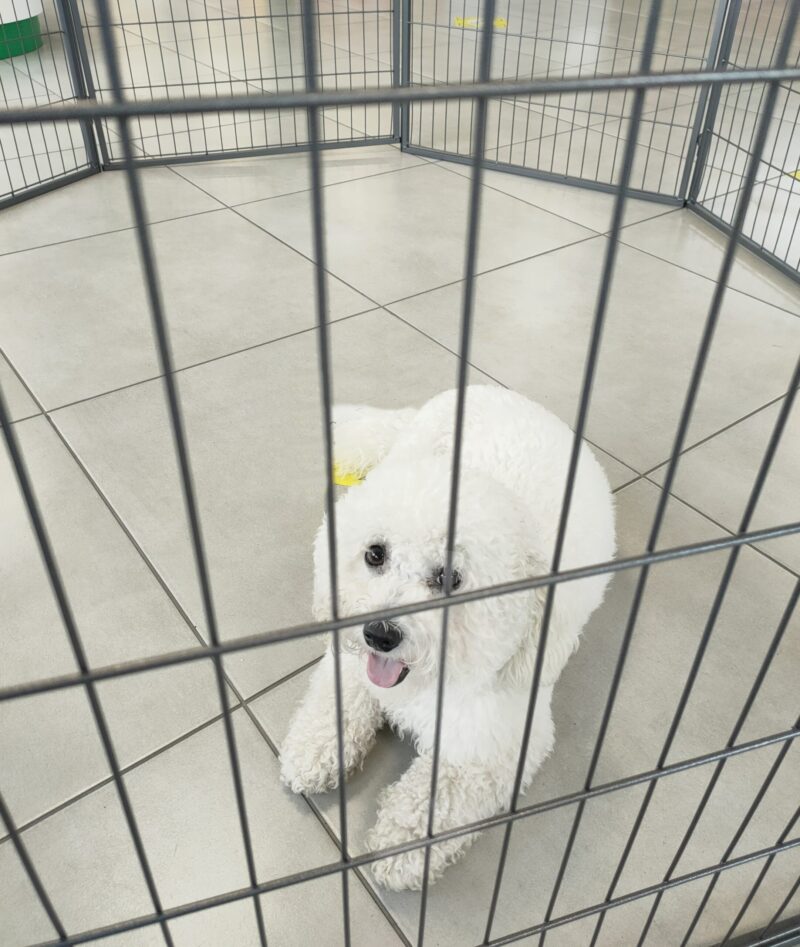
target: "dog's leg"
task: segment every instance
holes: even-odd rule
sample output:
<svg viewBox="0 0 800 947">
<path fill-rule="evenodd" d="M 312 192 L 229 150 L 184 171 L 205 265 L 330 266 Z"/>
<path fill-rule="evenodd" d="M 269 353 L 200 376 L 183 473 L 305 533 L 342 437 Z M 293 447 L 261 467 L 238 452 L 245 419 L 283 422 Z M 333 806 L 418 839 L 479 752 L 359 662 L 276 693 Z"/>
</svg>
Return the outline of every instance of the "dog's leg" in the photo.
<svg viewBox="0 0 800 947">
<path fill-rule="evenodd" d="M 517 768 L 521 734 L 522 712 L 518 727 L 505 747 L 498 746 L 497 757 L 470 761 L 448 759 L 448 743 L 443 738 L 436 790 L 434 833 L 467 825 L 509 810 Z M 367 844 L 373 851 L 424 838 L 427 834 L 432 760 L 429 751 L 418 756 L 403 776 L 386 789 L 379 800 L 377 820 L 367 839 Z M 395 856 L 391 856 L 373 864 L 372 871 L 377 882 L 391 890 L 420 889 L 423 882 L 425 850 L 420 848 Z M 550 703 L 550 690 L 541 690 L 531 733 L 521 788 L 524 792 L 539 767 L 552 749 L 554 734 Z M 448 866 L 459 860 L 477 838 L 478 833 L 470 833 L 437 843 L 431 847 L 429 878 L 434 883 Z M 519 710 L 524 711 L 526 701 L 522 700 Z"/>
<path fill-rule="evenodd" d="M 385 457 L 401 432 L 417 414 L 417 409 L 413 408 L 394 410 L 386 410 L 360 405 L 340 404 L 333 407 L 334 461 L 346 473 L 362 477 Z"/>
<path fill-rule="evenodd" d="M 484 764 L 455 764 L 440 760 L 437 784 L 434 831 L 457 827 L 494 815 L 508 807 L 513 783 L 513 769 L 504 774 Z M 368 848 L 375 850 L 426 837 L 431 779 L 431 757 L 427 753 L 417 758 L 401 778 L 385 790 L 380 800 L 377 821 L 367 838 Z M 372 871 L 377 882 L 390 890 L 420 889 L 423 882 L 425 849 L 420 848 L 395 856 L 389 857 L 373 864 Z M 431 848 L 429 879 L 433 883 L 448 866 L 460 859 L 477 837 L 476 832 L 438 843 Z"/>
<path fill-rule="evenodd" d="M 339 781 L 337 723 L 336 715 L 333 654 L 329 649 L 313 673 L 309 688 L 293 718 L 281 750 L 281 779 L 293 792 L 310 794 L 329 791 L 337 786 Z M 363 670 L 357 657 L 351 654 L 341 654 L 341 667 L 343 718 L 343 746 L 345 777 L 362 764 L 363 760 L 375 742 L 376 734 L 382 723 L 382 714 L 377 703 L 368 692 L 363 682 Z"/>
</svg>

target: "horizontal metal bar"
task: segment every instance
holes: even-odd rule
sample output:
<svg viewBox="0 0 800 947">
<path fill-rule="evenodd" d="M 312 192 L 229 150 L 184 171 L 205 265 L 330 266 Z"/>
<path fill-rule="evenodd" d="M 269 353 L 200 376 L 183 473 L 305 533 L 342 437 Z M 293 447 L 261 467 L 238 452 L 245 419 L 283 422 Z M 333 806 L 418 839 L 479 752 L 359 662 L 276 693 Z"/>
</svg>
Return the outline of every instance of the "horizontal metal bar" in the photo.
<svg viewBox="0 0 800 947">
<path fill-rule="evenodd" d="M 32 198 L 49 192 L 96 174 L 100 171 L 99 167 L 88 165 L 79 170 L 66 173 L 62 176 L 53 178 L 47 181 L 19 188 L 12 194 L 0 197 L 0 211 Z"/>
<path fill-rule="evenodd" d="M 249 898 L 315 880 L 374 862 L 390 854 L 432 845 L 449 833 L 444 833 L 432 839 L 427 838 L 379 852 L 353 857 L 347 862 L 335 862 L 298 872 L 252 886 L 235 890 L 108 926 L 71 935 L 67 939 L 42 942 L 34 947 L 61 947 L 86 943 L 116 934 L 138 929 Z M 726 871 L 800 846 L 800 837 L 746 854 L 721 865 L 710 866 L 620 896 L 608 902 L 604 902 L 556 918 L 544 924 L 518 931 L 489 942 L 489 947 L 499 947 L 555 927 L 561 926 L 630 902 L 707 877 L 720 871 Z"/>
<path fill-rule="evenodd" d="M 187 663 L 212 657 L 329 632 L 375 620 L 384 620 L 430 610 L 452 607 L 487 598 L 529 591 L 533 589 L 608 573 L 613 573 L 779 538 L 800 533 L 800 521 L 784 525 L 706 541 L 560 572 L 454 594 L 447 599 L 434 599 L 341 618 L 298 625 L 225 640 L 216 645 L 182 650 L 94 669 L 88 674 L 69 674 L 6 687 L 0 690 L 0 702 L 79 685 L 91 680 L 98 681 Z"/>
<path fill-rule="evenodd" d="M 29 107 L 16 107 L 0 111 L 0 125 L 24 122 L 68 121 L 73 119 L 150 116 L 154 115 L 208 113 L 229 111 L 271 110 L 316 107 L 320 108 L 375 104 L 525 96 L 541 96 L 579 92 L 597 92 L 696 86 L 731 85 L 783 80 L 800 82 L 800 68 L 773 69 L 763 68 L 738 72 L 690 72 L 511 81 L 500 81 L 334 91 L 306 91 L 217 96 L 212 99 L 194 96 L 180 99 L 128 100 L 121 102 L 80 102 Z"/>
<path fill-rule="evenodd" d="M 199 163 L 207 161 L 230 160 L 237 158 L 249 158 L 293 154 L 308 154 L 310 146 L 307 142 L 301 144 L 268 146 L 250 149 L 244 148 L 232 150 L 173 155 L 152 155 L 134 159 L 134 167 L 173 166 L 173 165 Z M 361 147 L 369 147 L 395 143 L 399 140 L 393 136 L 365 137 L 360 135 L 356 138 L 343 138 L 317 144 L 319 149 L 325 151 Z M 103 170 L 124 170 L 123 159 L 114 159 L 104 165 Z M 223 127 L 234 128 L 231 124 Z M 136 139 L 142 141 L 147 139 Z"/>
<path fill-rule="evenodd" d="M 566 174 L 516 165 L 506 162 L 484 159 L 485 169 L 569 185 L 609 194 L 617 194 L 618 184 L 601 182 Z M 470 165 L 472 160 L 469 156 L 456 154 L 442 150 L 409 144 L 404 150 L 413 155 L 438 160 L 445 160 L 451 163 Z M 673 195 L 629 187 L 626 192 L 629 198 L 635 198 L 675 207 L 683 206 L 684 202 L 681 198 Z"/>
</svg>

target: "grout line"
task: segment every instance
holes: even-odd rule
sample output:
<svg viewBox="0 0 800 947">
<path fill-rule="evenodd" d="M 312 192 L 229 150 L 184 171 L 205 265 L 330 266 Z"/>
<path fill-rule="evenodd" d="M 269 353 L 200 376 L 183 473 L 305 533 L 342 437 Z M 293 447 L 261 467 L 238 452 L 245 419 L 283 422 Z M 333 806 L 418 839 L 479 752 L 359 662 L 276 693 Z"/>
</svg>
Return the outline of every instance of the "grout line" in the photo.
<svg viewBox="0 0 800 947">
<path fill-rule="evenodd" d="M 483 187 L 509 197 L 590 231 L 599 236 L 608 236 L 611 230 L 597 231 L 586 224 L 565 216 L 525 198 L 508 192 L 484 182 Z M 654 210 L 653 216 L 623 224 L 620 228 L 622 230 L 650 220 L 656 219 L 684 209 L 678 206 L 669 207 L 659 212 L 656 208 L 665 206 L 657 202 L 650 202 Z M 560 186 L 583 190 L 579 185 L 569 184 L 560 184 L 556 181 L 548 181 L 496 170 L 487 168 L 493 174 L 505 174 L 513 179 L 531 180 L 546 184 L 550 183 Z M 464 174 L 449 166 L 450 162 L 445 158 L 438 163 L 440 167 L 463 178 L 469 178 L 469 174 Z M 640 198 L 630 198 L 645 203 L 649 202 Z M 613 198 L 613 194 L 609 192 L 605 196 Z M 604 192 L 594 192 L 600 195 Z M 465 167 L 463 164 L 457 167 Z"/>
<path fill-rule="evenodd" d="M 207 643 L 177 596 L 173 591 L 94 478 L 66 436 L 47 412 L 42 412 L 59 439 L 71 456 L 140 557 L 196 639 L 200 648 L 208 648 Z M 304 670 L 315 662 L 313 661 L 293 670 L 276 681 L 271 683 L 247 700 L 263 695 Z M 250 714 L 247 702 L 238 688 L 225 671 L 224 678 L 226 685 L 236 698 L 235 709 L 241 706 Z M 21 376 L 11 361 L 7 360 L 11 369 L 37 404 L 42 404 Z M 162 750 L 179 742 L 192 732 L 175 740 Z M 123 773 L 144 760 L 141 760 L 129 767 L 121 769 Z M 223 713 L 215 716 L 214 720 L 222 719 Z M 153 758 L 160 750 L 149 755 L 147 759 Z M 36 820 L 40 821 L 51 813 L 47 813 Z M 112 781 L 110 777 L 97 785 Z M 88 789 L 80 795 L 85 795 L 93 789 Z M 58 808 L 62 808 L 70 802 L 60 804 Z M 201 726 L 207 726 L 212 720 Z"/>
<path fill-rule="evenodd" d="M 621 239 L 620 243 L 631 249 L 637 250 L 660 261 L 671 265 L 716 284 L 716 279 L 689 268 L 672 260 L 662 257 L 655 253 Z M 589 230 L 594 230 L 586 225 L 571 219 L 518 196 L 484 183 L 484 187 L 509 196 L 538 209 L 554 215 Z M 800 318 L 800 313 L 789 309 L 755 295 L 750 292 L 732 287 L 729 282 L 727 291 L 737 293 L 794 316 Z M 676 212 L 686 210 L 686 207 L 672 207 L 660 213 L 655 213 L 650 217 L 624 224 L 620 229 L 625 230 L 663 217 Z M 443 159 L 439 163 L 439 167 L 462 177 L 469 177 L 448 166 L 447 160 Z M 611 231 L 592 231 L 599 236 L 607 236 Z M 513 176 L 513 172 L 493 172 L 497 173 L 506 173 Z"/>
<path fill-rule="evenodd" d="M 673 491 L 668 495 L 716 526 L 730 536 L 736 535 L 734 531 L 690 502 Z M 759 544 L 747 544 L 748 547 L 774 564 L 783 570 L 796 578 L 800 578 L 800 574 L 764 551 Z M 646 475 L 642 478 L 663 492 L 663 486 Z"/>
<path fill-rule="evenodd" d="M 427 333 L 422 329 L 386 307 L 382 307 L 387 313 L 397 319 L 402 323 L 457 358 L 457 354 L 445 344 Z M 583 441 L 606 454 L 619 463 L 630 470 L 635 476 L 623 486 L 640 479 L 643 475 L 628 463 L 622 460 L 610 451 L 584 436 Z M 481 368 L 471 361 L 467 360 L 469 367 L 485 376 L 506 390 L 514 390 L 486 370 Z"/>
<path fill-rule="evenodd" d="M 207 359 L 176 368 L 172 374 L 178 374 L 257 349 L 313 332 L 317 331 L 318 327 L 313 325 L 304 329 L 271 339 L 266 340 L 223 354 L 211 357 Z M 116 393 L 140 386 L 163 378 L 164 374 L 157 374 L 132 382 L 47 409 L 43 409 L 42 413 L 52 413 L 82 404 Z M 348 315 L 329 320 L 328 324 L 333 325 L 374 312 L 381 307 L 375 306 Z"/>
<path fill-rule="evenodd" d="M 318 664 L 322 659 L 323 655 L 319 655 L 288 673 L 278 681 L 268 685 L 244 699 L 243 704 L 249 705 L 275 688 L 278 684 L 282 684 Z"/>
<path fill-rule="evenodd" d="M 603 234 L 591 231 L 589 235 L 559 246 L 550 248 L 531 255 L 476 272 L 476 277 L 487 275 L 523 263 L 529 262 L 535 259 L 591 241 L 603 238 Z M 405 296 L 393 299 L 384 303 L 376 303 L 379 307 L 384 308 L 422 296 L 435 291 L 458 285 L 464 282 L 463 276 L 439 285 L 418 291 Z"/>
<path fill-rule="evenodd" d="M 783 400 L 786 396 L 786 392 L 783 393 L 720 428 L 720 429 L 704 437 L 684 448 L 679 455 L 681 457 L 699 447 L 723 433 Z M 657 470 L 669 463 L 670 457 L 645 470 L 641 476 L 648 476 Z"/>
<path fill-rule="evenodd" d="M 12 419 L 9 423 L 14 424 L 20 423 L 24 421 L 30 420 L 41 416 L 42 412 L 37 412 L 32 414 L 26 415 L 23 417 Z"/>
<path fill-rule="evenodd" d="M 60 803 L 17 827 L 20 834 L 34 827 L 54 815 L 66 809 L 73 804 L 87 797 L 105 786 L 114 783 L 114 776 L 108 776 L 82 790 Z M 216 723 L 222 720 L 222 712 L 203 722 L 131 763 L 120 767 L 120 773 L 125 775 L 186 740 Z M 10 835 L 0 836 L 0 846 L 10 840 Z M 232 713 L 239 709 L 240 704 L 229 704 Z"/>
<path fill-rule="evenodd" d="M 329 269 L 325 269 L 325 273 L 373 303 L 375 308 L 383 308 L 408 299 L 463 282 L 463 277 L 437 286 L 428 288 L 401 298 L 382 303 Z M 477 272 L 476 276 L 488 274 L 524 262 L 604 236 L 587 228 L 582 228 L 589 231 L 589 235 L 559 246 L 551 248 Z M 238 205 L 225 205 L 230 210 L 254 226 L 316 266 L 315 260 L 265 227 L 240 213 L 237 209 Z M 213 196 L 195 182 L 188 182 L 209 196 Z M 408 168 L 398 169 L 398 171 L 408 171 L 416 169 L 420 165 L 415 165 Z M 441 161 L 432 161 L 428 163 L 435 167 L 441 166 Z M 350 182 L 336 182 L 342 184 Z"/>
<path fill-rule="evenodd" d="M 405 947 L 412 947 L 411 943 L 387 907 L 367 879 L 362 868 L 350 869 L 357 877 L 368 894 L 402 942 Z M 335 829 L 322 812 L 314 799 L 302 793 L 299 797 L 305 802 L 311 812 L 337 849 L 341 854 L 341 841 Z M 259 719 L 248 705 L 244 705 L 244 709 L 251 721 L 270 750 L 279 761 L 280 756 L 277 746 L 269 735 Z M 318 657 L 312 664 L 320 660 Z"/>
<path fill-rule="evenodd" d="M 85 234 L 48 243 L 0 252 L 0 259 L 14 255 L 31 251 L 44 249 L 115 234 L 135 230 L 135 224 L 89 234 Z M 149 221 L 148 226 L 152 226 L 221 212 L 227 209 L 227 205 L 218 202 L 220 206 L 204 210 L 162 219 Z M 153 171 L 157 169 L 153 168 L 145 170 Z"/>
<path fill-rule="evenodd" d="M 492 185 L 485 183 L 485 177 L 481 185 L 486 189 L 521 202 L 527 205 L 589 231 L 595 235 L 601 235 L 602 232 L 588 226 L 558 213 L 543 207 L 517 195 L 508 193 Z M 445 158 L 439 162 L 438 167 L 441 169 L 457 176 L 463 180 L 469 181 L 472 172 L 465 174 L 448 165 L 451 163 Z M 458 167 L 468 167 L 464 165 L 458 165 Z M 494 173 L 504 173 L 495 171 Z"/>
<path fill-rule="evenodd" d="M 120 772 L 124 775 L 138 768 L 199 733 L 222 720 L 224 714 L 220 712 L 122 767 Z M 113 776 L 108 776 L 89 786 L 55 806 L 17 827 L 19 832 L 24 832 L 114 781 Z M 246 699 L 239 696 L 228 704 L 231 713 L 244 708 L 253 701 L 276 689 L 318 662 L 322 658 L 318 657 L 304 665 L 293 670 L 263 688 Z M 11 839 L 9 835 L 0 836 L 0 845 Z"/>
<path fill-rule="evenodd" d="M 332 181 L 322 186 L 323 190 L 357 182 L 407 171 L 424 166 L 423 161 L 428 164 L 432 164 L 426 159 L 422 159 L 419 164 L 414 163 L 405 167 L 393 168 L 339 181 Z M 285 197 L 294 196 L 311 192 L 312 188 L 309 187 L 296 190 L 240 202 L 226 206 L 231 210 L 259 203 L 276 200 Z M 379 145 L 371 147 L 381 148 L 386 147 L 386 145 Z M 363 151 L 365 148 L 353 149 L 354 150 Z M 410 159 L 418 157 L 413 155 L 409 155 Z M 179 169 L 175 167 L 176 173 L 180 173 Z M 306 158 L 305 153 L 299 156 Z M 340 151 L 347 149 L 336 149 Z M 182 165 L 179 167 L 184 167 L 187 165 Z M 370 146 L 366 146 L 367 150 Z M 183 178 L 188 181 L 189 179 Z"/>
<path fill-rule="evenodd" d="M 660 256 L 653 252 L 631 243 L 621 240 L 620 242 L 627 247 L 638 251 L 662 262 L 668 264 L 716 285 L 717 281 L 714 277 L 708 276 L 696 270 L 691 269 L 684 265 Z M 795 311 L 755 295 L 751 292 L 733 287 L 729 282 L 726 288 L 726 292 L 733 292 L 790 315 L 796 318 L 800 318 L 800 311 Z M 648 223 L 648 219 L 629 226 Z M 752 252 L 748 251 L 754 259 L 758 259 Z M 677 208 L 677 210 L 685 210 L 688 208 Z"/>
</svg>

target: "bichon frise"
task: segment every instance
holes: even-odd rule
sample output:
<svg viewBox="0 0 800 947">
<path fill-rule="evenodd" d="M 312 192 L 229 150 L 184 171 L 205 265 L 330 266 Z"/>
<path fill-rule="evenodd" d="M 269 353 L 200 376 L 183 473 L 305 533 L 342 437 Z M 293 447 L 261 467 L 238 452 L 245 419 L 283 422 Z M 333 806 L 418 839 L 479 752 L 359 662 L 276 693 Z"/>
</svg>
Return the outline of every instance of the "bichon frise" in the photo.
<svg viewBox="0 0 800 947">
<path fill-rule="evenodd" d="M 349 491 L 336 503 L 339 606 L 341 616 L 373 612 L 442 595 L 453 446 L 454 390 L 436 396 L 420 409 L 386 410 L 347 405 L 334 408 L 334 454 L 339 467 L 368 476 Z M 467 390 L 456 539 L 451 583 L 456 593 L 550 572 L 573 436 L 566 424 L 539 405 L 500 387 L 472 386 Z M 443 715 L 434 829 L 441 831 L 504 812 L 510 806 L 546 593 L 545 587 L 450 607 Z M 373 851 L 425 837 L 427 830 L 442 612 L 436 609 L 343 629 L 340 639 L 346 775 L 361 766 L 385 720 L 413 741 L 419 754 L 401 778 L 384 791 L 368 844 Z M 310 686 L 293 719 L 282 749 L 282 780 L 292 791 L 322 793 L 339 784 L 333 658 L 330 649 L 313 673 Z M 523 792 L 553 745 L 551 692 L 587 621 L 602 599 L 609 576 L 598 575 L 556 586 L 539 693 L 524 773 Z M 612 559 L 615 549 L 613 501 L 607 478 L 588 446 L 582 447 L 560 568 L 569 569 Z M 376 881 L 393 890 L 421 887 L 425 851 L 421 848 L 374 863 Z M 327 526 L 324 520 L 316 539 L 313 613 L 317 620 L 331 618 Z M 431 852 L 430 875 L 432 882 L 471 845 L 474 833 L 435 844 Z"/>
</svg>

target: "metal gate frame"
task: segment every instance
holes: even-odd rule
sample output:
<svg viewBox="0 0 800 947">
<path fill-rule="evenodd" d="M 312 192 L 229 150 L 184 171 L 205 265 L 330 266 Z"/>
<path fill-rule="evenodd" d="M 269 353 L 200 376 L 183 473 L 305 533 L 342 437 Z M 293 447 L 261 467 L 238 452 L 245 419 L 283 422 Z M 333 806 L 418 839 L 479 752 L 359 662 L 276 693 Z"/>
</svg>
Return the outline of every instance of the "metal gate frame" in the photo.
<svg viewBox="0 0 800 947">
<path fill-rule="evenodd" d="M 124 152 L 124 166 L 186 511 L 209 645 L 104 667 L 90 667 L 20 444 L 0 390 L 0 426 L 78 670 L 0 689 L 1 702 L 69 688 L 85 689 L 154 911 L 147 915 L 123 920 L 100 929 L 68 934 L 7 807 L 0 797 L 0 817 L 29 879 L 58 937 L 47 946 L 86 943 L 102 937 L 158 924 L 168 947 L 173 943 L 168 922 L 178 917 L 242 900 L 251 900 L 262 946 L 268 942 L 259 896 L 278 889 L 337 874 L 341 879 L 344 942 L 350 944 L 349 872 L 391 855 L 423 849 L 427 865 L 435 842 L 504 826 L 505 838 L 483 945 L 500 947 L 578 920 L 594 916 L 598 932 L 607 911 L 643 898 L 656 897 L 648 926 L 665 891 L 708 878 L 710 891 L 722 873 L 758 861 L 763 868 L 723 942 L 730 947 L 738 923 L 776 856 L 800 846 L 798 809 L 774 844 L 733 858 L 735 846 L 762 800 L 782 760 L 800 734 L 800 719 L 785 730 L 739 744 L 740 730 L 800 600 L 800 580 L 795 584 L 726 747 L 695 758 L 665 762 L 700 669 L 743 546 L 800 533 L 800 521 L 754 530 L 751 522 L 800 386 L 800 357 L 790 378 L 737 531 L 729 536 L 671 548 L 660 548 L 658 540 L 703 377 L 781 81 L 800 81 L 800 68 L 786 68 L 788 49 L 800 16 L 800 0 L 791 0 L 775 66 L 769 69 L 663 74 L 650 72 L 661 0 L 652 3 L 639 72 L 623 77 L 515 82 L 489 82 L 495 0 L 486 0 L 486 27 L 481 38 L 478 82 L 467 84 L 342 92 L 321 92 L 317 79 L 312 0 L 303 0 L 308 88 L 302 92 L 186 99 L 139 102 L 124 99 L 108 6 L 101 3 L 101 31 L 114 94 L 113 102 L 88 101 L 0 112 L 0 124 L 117 118 Z M 280 107 L 307 109 L 309 122 L 311 190 L 321 408 L 333 614 L 326 620 L 221 641 L 217 630 L 210 575 L 154 247 L 129 126 L 132 117 Z M 321 109 L 338 105 L 388 103 L 396 107 L 438 99 L 476 102 L 466 238 L 444 596 L 358 616 L 337 614 L 331 386 L 324 197 L 319 126 Z M 257 879 L 236 741 L 226 695 L 223 664 L 225 655 L 313 635 L 330 634 L 336 644 L 342 627 L 429 610 L 443 615 L 432 773 L 435 782 L 440 746 L 449 609 L 459 604 L 540 588 L 547 593 L 511 807 L 505 813 L 435 833 L 432 790 L 426 837 L 353 857 L 347 846 L 346 784 L 339 782 L 340 860 L 264 882 Z M 473 315 L 488 100 L 499 97 L 588 90 L 631 90 L 634 100 L 587 350 L 563 500 L 550 572 L 520 581 L 462 592 L 452 589 L 452 570 L 458 511 L 459 479 Z M 598 362 L 646 89 L 697 85 L 707 88 L 746 82 L 764 83 L 767 90 L 735 215 L 675 431 L 673 445 L 647 546 L 640 555 L 569 570 L 561 569 L 561 557 Z M 98 682 L 200 660 L 211 662 L 215 670 L 249 878 L 248 886 L 174 907 L 163 907 L 96 686 Z M 522 806 L 519 796 L 528 742 L 539 692 L 555 586 L 575 579 L 637 569 L 638 580 L 584 788 L 559 798 Z M 635 629 L 650 569 L 663 562 L 726 550 L 728 559 L 656 768 L 597 785 L 593 777 Z M 492 938 L 492 922 L 514 823 L 563 806 L 578 807 L 544 921 L 509 935 Z M 560 884 L 587 801 L 634 785 L 648 788 L 605 901 L 553 917 Z M 670 775 L 714 763 L 707 789 L 663 881 L 621 896 L 615 887 L 656 784 Z M 728 758 L 771 745 L 780 751 L 727 850 L 718 863 L 680 875 L 673 874 Z M 748 945 L 788 944 L 800 934 L 800 918 L 781 918 L 800 886 L 799 877 L 766 928 L 747 937 Z M 342 691 L 338 649 L 334 653 L 339 769 L 343 770 Z M 417 945 L 424 941 L 428 885 L 426 868 Z M 683 941 L 684 945 L 705 907 L 702 902 Z"/>
<path fill-rule="evenodd" d="M 687 196 L 687 206 L 701 217 L 728 235 L 732 232 L 730 222 L 701 205 L 700 194 L 704 174 L 708 165 L 711 145 L 718 127 L 720 105 L 723 89 L 719 86 L 710 91 L 705 114 L 698 113 L 697 150 L 692 171 L 692 180 Z M 736 65 L 730 59 L 737 30 L 742 12 L 742 0 L 727 0 L 726 22 L 716 51 L 714 69 L 735 69 Z M 740 244 L 795 281 L 800 282 L 800 272 L 747 235 L 742 232 L 739 236 Z"/>
<path fill-rule="evenodd" d="M 711 142 L 714 136 L 724 84 L 702 85 L 696 106 L 693 125 L 682 161 L 683 167 L 679 184 L 674 195 L 633 188 L 629 192 L 632 197 L 670 205 L 687 207 L 727 235 L 731 234 L 731 223 L 703 206 L 699 198 L 703 176 L 708 166 Z M 61 25 L 70 78 L 75 98 L 97 104 L 98 98 L 92 61 L 86 46 L 77 0 L 54 0 Z M 23 190 L 0 200 L 0 209 L 103 170 L 116 170 L 125 167 L 124 159 L 112 157 L 100 116 L 80 121 L 90 167 Z M 467 165 L 471 163 L 470 156 L 413 144 L 411 140 L 411 102 L 398 99 L 393 105 L 392 131 L 390 135 L 320 143 L 319 148 L 332 149 L 398 143 L 403 150 L 422 157 L 444 159 Z M 391 70 L 394 88 L 412 88 L 411 63 L 414 0 L 392 0 Z M 705 69 L 710 72 L 726 70 L 742 10 L 741 0 L 716 0 L 716 12 L 705 59 Z M 308 152 L 310 145 L 303 143 L 180 155 L 134 157 L 136 165 L 149 166 Z M 607 193 L 616 193 L 616 184 L 484 159 L 484 166 L 488 169 L 578 186 Z M 800 284 L 800 271 L 785 262 L 745 234 L 740 233 L 740 244 Z M 173 111 L 179 114 L 179 104 L 176 100 Z"/>
<path fill-rule="evenodd" d="M 630 197 L 671 205 L 687 207 L 728 236 L 732 231 L 731 223 L 704 207 L 698 200 L 703 176 L 708 167 L 710 147 L 715 132 L 720 100 L 725 83 L 703 86 L 696 105 L 692 130 L 683 157 L 683 168 L 679 185 L 674 196 L 643 189 L 629 188 Z M 717 0 L 713 29 L 710 35 L 705 60 L 705 69 L 710 72 L 726 70 L 732 66 L 729 59 L 742 11 L 742 0 Z M 484 158 L 484 167 L 491 170 L 565 184 L 613 194 L 617 192 L 618 185 Z M 468 165 L 472 163 L 472 157 L 446 150 L 417 145 L 411 141 L 410 126 L 411 103 L 406 102 L 402 107 L 403 116 L 400 139 L 401 147 L 411 154 Z M 398 0 L 402 7 L 403 59 L 402 85 L 410 85 L 410 58 L 413 30 L 412 5 L 416 0 Z M 739 243 L 800 284 L 800 271 L 785 262 L 745 234 L 739 233 Z M 583 81 L 589 86 L 591 77 Z"/>
</svg>

